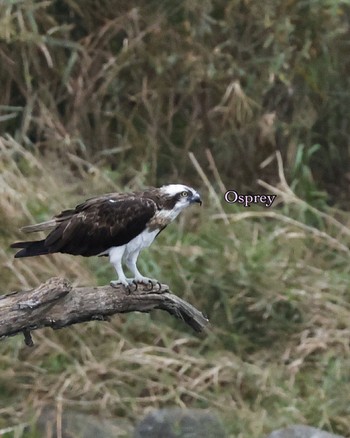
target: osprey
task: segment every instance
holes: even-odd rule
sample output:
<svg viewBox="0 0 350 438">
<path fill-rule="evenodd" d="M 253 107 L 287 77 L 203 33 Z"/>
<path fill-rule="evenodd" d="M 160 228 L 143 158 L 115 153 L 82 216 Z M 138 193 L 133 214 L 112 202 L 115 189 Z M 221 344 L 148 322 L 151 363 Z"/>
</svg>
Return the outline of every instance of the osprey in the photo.
<svg viewBox="0 0 350 438">
<path fill-rule="evenodd" d="M 202 204 L 200 196 L 193 188 L 180 184 L 171 184 L 156 188 L 150 188 L 142 192 L 124 193 L 113 193 L 91 198 L 80 204 L 73 209 L 65 210 L 50 220 L 21 228 L 26 233 L 51 230 L 45 239 L 34 241 L 18 242 L 11 245 L 12 248 L 22 248 L 15 254 L 15 258 L 27 257 L 58 253 L 86 256 L 108 256 L 118 275 L 118 280 L 110 283 L 113 287 L 119 284 L 126 286 L 133 282 L 140 283 L 148 283 L 153 281 L 140 273 L 136 265 L 139 254 L 142 249 L 148 247 L 162 230 L 177 217 L 182 210 L 194 203 Z M 123 270 L 122 261 L 133 274 L 133 278 L 126 278 Z"/>
</svg>

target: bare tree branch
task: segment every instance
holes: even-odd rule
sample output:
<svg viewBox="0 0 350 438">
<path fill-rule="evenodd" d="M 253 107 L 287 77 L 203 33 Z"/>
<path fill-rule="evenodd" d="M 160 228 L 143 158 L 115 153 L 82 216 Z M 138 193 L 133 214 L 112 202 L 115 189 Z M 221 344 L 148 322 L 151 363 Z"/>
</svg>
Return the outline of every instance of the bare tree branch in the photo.
<svg viewBox="0 0 350 438">
<path fill-rule="evenodd" d="M 94 320 L 107 320 L 110 315 L 135 311 L 148 312 L 154 309 L 161 309 L 182 320 L 197 331 L 201 331 L 208 323 L 208 319 L 198 310 L 190 304 L 171 293 L 167 285 L 155 285 L 150 290 L 147 286 L 139 285 L 136 290 L 128 291 L 122 286 L 116 288 L 108 286 L 96 287 L 73 287 L 67 280 L 60 278 L 51 278 L 46 282 L 34 289 L 28 291 L 14 292 L 0 297 L 0 339 L 23 332 L 26 345 L 33 346 L 33 341 L 31 335 L 31 331 L 44 327 L 61 328 L 77 323 Z"/>
</svg>

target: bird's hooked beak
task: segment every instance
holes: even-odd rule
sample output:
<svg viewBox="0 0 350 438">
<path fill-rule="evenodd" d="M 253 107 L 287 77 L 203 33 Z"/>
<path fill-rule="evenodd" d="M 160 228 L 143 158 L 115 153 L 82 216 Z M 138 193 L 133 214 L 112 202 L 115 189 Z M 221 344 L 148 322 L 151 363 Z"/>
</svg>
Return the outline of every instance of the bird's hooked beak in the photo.
<svg viewBox="0 0 350 438">
<path fill-rule="evenodd" d="M 202 205 L 202 201 L 200 195 L 197 193 L 195 193 L 191 198 L 190 203 L 200 203 L 198 204 Z"/>
</svg>

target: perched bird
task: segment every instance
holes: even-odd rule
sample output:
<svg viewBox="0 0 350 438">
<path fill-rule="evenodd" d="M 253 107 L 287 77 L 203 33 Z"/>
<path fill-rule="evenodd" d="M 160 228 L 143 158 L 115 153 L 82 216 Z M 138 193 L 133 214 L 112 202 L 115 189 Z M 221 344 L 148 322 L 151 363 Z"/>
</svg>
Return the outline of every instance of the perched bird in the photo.
<svg viewBox="0 0 350 438">
<path fill-rule="evenodd" d="M 73 209 L 65 210 L 50 220 L 38 224 L 26 226 L 21 230 L 27 233 L 51 230 L 45 239 L 35 241 L 17 242 L 11 245 L 12 248 L 22 248 L 15 254 L 15 258 L 27 257 L 58 253 L 65 253 L 84 256 L 108 256 L 118 275 L 118 281 L 111 281 L 111 286 L 123 285 L 127 287 L 132 283 L 146 283 L 155 281 L 142 275 L 137 268 L 137 259 L 141 250 L 151 245 L 156 236 L 170 223 L 175 219 L 182 210 L 194 203 L 202 204 L 200 196 L 193 188 L 180 184 L 170 184 L 157 188 L 150 188 L 144 191 L 129 193 L 113 193 L 91 198 L 80 204 Z M 123 261 L 133 274 L 133 278 L 126 278 L 123 269 Z"/>
</svg>

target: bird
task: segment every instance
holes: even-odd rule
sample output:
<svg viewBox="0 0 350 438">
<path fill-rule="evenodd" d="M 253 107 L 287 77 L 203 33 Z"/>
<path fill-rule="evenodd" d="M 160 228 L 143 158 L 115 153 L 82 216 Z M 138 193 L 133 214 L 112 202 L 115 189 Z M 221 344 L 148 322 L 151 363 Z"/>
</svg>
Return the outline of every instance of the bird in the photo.
<svg viewBox="0 0 350 438">
<path fill-rule="evenodd" d="M 117 287 L 122 285 L 128 288 L 133 282 L 137 287 L 137 283 L 152 284 L 158 281 L 142 275 L 137 267 L 137 260 L 141 250 L 150 246 L 159 233 L 168 225 L 185 209 L 195 203 L 202 205 L 201 195 L 195 190 L 183 184 L 168 184 L 157 188 L 151 187 L 142 191 L 127 193 L 110 193 L 90 198 L 72 209 L 65 210 L 47 221 L 23 227 L 21 231 L 28 233 L 43 231 L 50 231 L 46 238 L 41 240 L 24 241 L 13 243 L 10 247 L 20 249 L 13 257 L 18 258 L 37 256 L 58 253 L 63 253 L 87 257 L 94 256 L 108 256 L 110 262 L 115 269 L 118 279 L 110 282 L 110 286 Z M 123 269 L 124 263 L 134 276 L 127 279 Z"/>
</svg>

